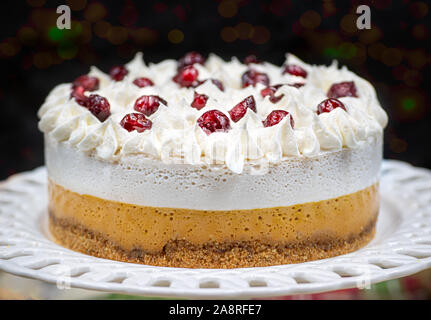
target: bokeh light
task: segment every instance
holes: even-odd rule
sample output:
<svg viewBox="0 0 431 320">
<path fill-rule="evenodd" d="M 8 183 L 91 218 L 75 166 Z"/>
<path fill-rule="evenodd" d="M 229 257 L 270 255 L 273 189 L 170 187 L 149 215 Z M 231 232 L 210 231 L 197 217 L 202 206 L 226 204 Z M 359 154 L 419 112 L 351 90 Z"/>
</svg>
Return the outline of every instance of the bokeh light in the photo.
<svg viewBox="0 0 431 320">
<path fill-rule="evenodd" d="M 270 36 L 270 32 L 268 28 L 264 26 L 255 26 L 252 31 L 251 36 L 251 41 L 256 44 L 264 44 L 269 41 L 271 34 Z"/>
<path fill-rule="evenodd" d="M 380 40 L 383 36 L 383 34 L 380 28 L 376 26 L 372 25 L 371 29 L 364 29 L 359 31 L 359 41 L 360 41 L 365 44 L 371 44 L 376 42 Z"/>
<path fill-rule="evenodd" d="M 76 55 L 78 51 L 78 47 L 75 44 L 68 42 L 61 44 L 57 47 L 57 52 L 60 57 L 66 60 L 68 60 L 73 59 Z"/>
<path fill-rule="evenodd" d="M 94 3 L 90 3 L 84 12 L 84 15 L 85 19 L 91 22 L 96 22 L 103 19 L 107 16 L 107 10 L 104 5 L 98 2 L 92 2 Z"/>
<path fill-rule="evenodd" d="M 380 58 L 386 47 L 385 45 L 379 42 L 371 45 L 368 48 L 368 53 L 370 57 L 376 60 L 380 60 Z"/>
<path fill-rule="evenodd" d="M 221 16 L 225 18 L 230 18 L 234 17 L 237 13 L 238 9 L 237 5 L 234 1 L 228 0 L 223 0 L 219 5 L 218 7 L 218 11 Z"/>
<path fill-rule="evenodd" d="M 183 6 L 181 5 L 177 5 L 172 11 L 180 21 L 185 22 L 187 18 L 187 15 L 185 10 Z"/>
<path fill-rule="evenodd" d="M 407 51 L 406 55 L 406 59 L 409 66 L 416 69 L 422 69 L 426 64 L 430 62 L 430 60 L 425 51 L 426 50 L 421 49 L 417 49 L 415 50 L 411 50 Z"/>
<path fill-rule="evenodd" d="M 385 65 L 390 66 L 396 66 L 400 64 L 402 60 L 402 55 L 401 50 L 400 50 L 396 48 L 387 48 L 385 49 L 384 49 L 380 56 L 381 60 Z"/>
<path fill-rule="evenodd" d="M 109 29 L 108 35 L 107 33 L 106 37 L 112 44 L 117 45 L 124 43 L 128 38 L 128 31 L 125 27 L 119 26 L 114 26 Z"/>
<path fill-rule="evenodd" d="M 425 2 L 419 1 L 415 1 L 417 2 L 413 2 L 409 7 L 409 11 L 412 16 L 417 19 L 421 19 L 425 17 L 428 13 L 429 9 L 427 4 Z"/>
<path fill-rule="evenodd" d="M 40 7 L 44 5 L 45 4 L 45 0 L 28 0 L 26 1 L 29 6 L 34 7 Z"/>
<path fill-rule="evenodd" d="M 282 16 L 280 17 L 287 15 L 290 10 L 292 6 L 292 5 L 291 1 L 281 0 L 272 0 L 269 8 L 270 12 L 276 16 Z"/>
<path fill-rule="evenodd" d="M 142 45 L 149 46 L 153 45 L 157 42 L 158 36 L 158 32 L 149 28 L 143 27 L 144 28 L 133 29 L 130 31 L 130 35 L 135 43 L 138 45 Z"/>
<path fill-rule="evenodd" d="M 52 56 L 51 56 L 50 52 L 45 52 L 47 51 L 43 52 L 39 52 L 34 55 L 33 60 L 34 65 L 36 68 L 43 69 L 48 68 L 53 62 Z"/>
<path fill-rule="evenodd" d="M 414 26 L 411 31 L 412 36 L 418 40 L 425 40 L 429 38 L 429 34 L 428 30 L 424 24 L 420 24 Z"/>
<path fill-rule="evenodd" d="M 235 27 L 236 33 L 238 38 L 242 40 L 246 40 L 250 38 L 252 34 L 253 30 L 253 28 L 251 24 L 245 22 L 241 22 Z"/>
<path fill-rule="evenodd" d="M 337 11 L 336 5 L 335 4 L 333 0 L 323 0 L 322 6 L 323 16 L 324 18 L 335 15 Z"/>
<path fill-rule="evenodd" d="M 418 86 L 422 80 L 422 76 L 418 71 L 413 69 L 410 69 L 406 71 L 403 78 L 404 82 L 407 86 L 414 87 Z"/>
<path fill-rule="evenodd" d="M 406 151 L 408 146 L 406 141 L 402 139 L 396 138 L 392 138 L 390 141 L 389 146 L 392 151 L 396 153 L 401 153 Z"/>
<path fill-rule="evenodd" d="M 105 38 L 109 32 L 111 25 L 109 22 L 103 20 L 96 22 L 93 26 L 93 30 L 96 35 L 101 38 Z"/>
<path fill-rule="evenodd" d="M 314 29 L 318 27 L 320 25 L 321 21 L 321 17 L 319 13 L 313 10 L 308 10 L 302 14 L 299 21 L 300 21 L 301 26 L 307 29 Z"/>
<path fill-rule="evenodd" d="M 391 109 L 395 121 L 402 122 L 413 122 L 422 119 L 429 110 L 430 109 L 429 100 L 422 90 L 419 90 L 410 86 L 400 86 L 393 89 L 392 92 L 394 99 L 394 104 Z M 405 72 L 408 73 L 409 71 Z"/>
<path fill-rule="evenodd" d="M 232 27 L 224 27 L 221 31 L 220 35 L 223 41 L 230 43 L 235 41 L 238 37 L 238 35 L 236 29 Z"/>
<path fill-rule="evenodd" d="M 139 14 L 132 2 L 124 7 L 120 16 L 119 19 L 122 25 L 127 26 L 131 26 L 135 25 L 139 17 Z"/>
<path fill-rule="evenodd" d="M 353 14 L 350 14 L 346 15 L 341 19 L 340 24 L 341 30 L 346 34 L 351 35 L 356 33 L 359 31 L 356 25 L 357 16 Z"/>
<path fill-rule="evenodd" d="M 18 38 L 20 42 L 24 45 L 29 46 L 35 45 L 37 43 L 38 37 L 38 33 L 32 28 L 28 26 L 22 26 L 17 33 Z"/>
<path fill-rule="evenodd" d="M 172 43 L 176 44 L 181 43 L 184 39 L 184 34 L 181 30 L 177 29 L 172 29 L 174 30 L 169 31 L 168 36 L 168 40 Z"/>
<path fill-rule="evenodd" d="M 79 11 L 84 9 L 86 6 L 87 5 L 87 1 L 85 0 L 66 0 L 66 5 L 68 5 L 69 6 L 71 10 L 75 11 Z"/>
<path fill-rule="evenodd" d="M 17 38 L 7 38 L 1 42 L 0 45 L 0 55 L 2 55 L 6 57 L 10 57 L 14 56 L 20 51 L 21 47 L 21 45 Z"/>
<path fill-rule="evenodd" d="M 158 13 L 162 13 L 166 11 L 168 8 L 168 7 L 165 3 L 161 2 L 158 2 L 153 5 L 153 7 L 154 11 Z"/>
</svg>

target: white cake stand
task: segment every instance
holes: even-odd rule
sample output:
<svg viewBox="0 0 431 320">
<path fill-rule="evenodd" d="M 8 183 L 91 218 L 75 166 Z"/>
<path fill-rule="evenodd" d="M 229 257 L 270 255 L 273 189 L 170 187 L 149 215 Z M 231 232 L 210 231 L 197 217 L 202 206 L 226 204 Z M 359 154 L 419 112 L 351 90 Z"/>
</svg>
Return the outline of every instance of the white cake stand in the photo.
<svg viewBox="0 0 431 320">
<path fill-rule="evenodd" d="M 46 209 L 47 205 L 46 172 L 45 167 L 13 176 L 0 185 L 0 269 L 13 274 L 54 283 L 60 288 L 73 287 L 94 290 L 162 297 L 211 298 L 243 298 L 314 293 L 354 287 L 364 288 L 372 284 L 409 275 L 431 267 L 431 171 L 414 167 L 398 161 L 384 161 L 381 174 L 381 209 L 378 221 L 376 237 L 370 244 L 356 252 L 328 259 L 304 263 L 269 267 L 230 269 L 193 269 L 158 267 L 112 261 L 93 257 L 66 249 L 52 242 L 46 229 Z"/>
</svg>

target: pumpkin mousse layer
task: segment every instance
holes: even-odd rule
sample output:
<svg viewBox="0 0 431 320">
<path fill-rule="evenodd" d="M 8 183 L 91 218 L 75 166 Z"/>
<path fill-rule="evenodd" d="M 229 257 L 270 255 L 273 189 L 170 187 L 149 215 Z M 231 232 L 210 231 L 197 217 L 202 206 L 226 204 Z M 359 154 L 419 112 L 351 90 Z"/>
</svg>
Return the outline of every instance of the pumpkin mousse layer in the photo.
<svg viewBox="0 0 431 320">
<path fill-rule="evenodd" d="M 378 186 L 374 185 L 354 193 L 328 200 L 274 208 L 219 211 L 147 207 L 106 200 L 69 191 L 50 181 L 49 186 L 50 204 L 49 208 L 50 230 L 57 242 L 74 250 L 104 258 L 152 265 L 199 268 L 226 268 L 263 266 L 301 262 L 329 257 L 350 252 L 368 243 L 374 234 L 378 210 Z"/>
</svg>

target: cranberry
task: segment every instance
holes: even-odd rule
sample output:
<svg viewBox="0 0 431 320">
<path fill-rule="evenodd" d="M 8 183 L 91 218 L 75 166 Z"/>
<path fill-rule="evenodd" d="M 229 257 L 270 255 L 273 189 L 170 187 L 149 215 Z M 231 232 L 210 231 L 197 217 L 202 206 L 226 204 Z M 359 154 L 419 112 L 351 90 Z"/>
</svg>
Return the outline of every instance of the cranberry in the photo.
<svg viewBox="0 0 431 320">
<path fill-rule="evenodd" d="M 128 74 L 128 70 L 123 66 L 122 65 L 118 65 L 111 68 L 110 73 L 111 80 L 112 79 L 116 81 L 122 81 L 124 77 Z"/>
<path fill-rule="evenodd" d="M 85 91 L 94 91 L 98 89 L 99 89 L 99 79 L 95 77 L 93 77 L 86 75 L 82 75 L 75 79 L 72 84 L 72 89 L 76 89 L 78 87 L 83 87 Z"/>
<path fill-rule="evenodd" d="M 276 90 L 282 86 L 280 85 L 273 85 L 275 86 L 270 86 L 265 88 L 261 90 L 261 93 L 262 97 L 269 96 L 269 100 L 273 103 L 276 103 L 280 101 L 284 95 L 285 94 L 281 94 L 281 95 L 276 97 L 275 94 Z"/>
<path fill-rule="evenodd" d="M 70 97 L 75 99 L 75 100 L 78 104 L 82 106 L 87 107 L 87 103 L 88 97 L 84 95 L 85 89 L 85 88 L 81 86 L 75 87 L 77 88 L 72 89 L 71 95 Z"/>
<path fill-rule="evenodd" d="M 207 135 L 209 135 L 215 132 L 225 132 L 231 129 L 230 124 L 229 118 L 225 114 L 220 111 L 216 110 L 210 110 L 201 115 L 197 120 L 197 123 Z"/>
<path fill-rule="evenodd" d="M 277 124 L 281 121 L 287 116 L 291 117 L 290 118 L 290 123 L 292 128 L 294 128 L 294 121 L 292 117 L 289 113 L 289 112 L 282 110 L 273 110 L 267 117 L 263 122 L 264 127 L 269 127 L 273 126 Z"/>
<path fill-rule="evenodd" d="M 130 132 L 135 130 L 139 132 L 139 133 L 152 128 L 152 124 L 151 120 L 147 119 L 143 114 L 139 113 L 131 113 L 124 116 L 125 117 L 121 120 L 120 124 L 123 128 Z"/>
<path fill-rule="evenodd" d="M 88 98 L 86 105 L 89 111 L 95 116 L 102 122 L 104 122 L 110 115 L 110 105 L 107 99 L 101 96 L 96 94 L 91 94 Z"/>
<path fill-rule="evenodd" d="M 317 114 L 320 115 L 321 113 L 325 113 L 330 112 L 335 109 L 337 108 L 341 108 L 346 111 L 346 109 L 344 105 L 340 100 L 334 98 L 330 98 L 321 102 L 317 107 Z"/>
<path fill-rule="evenodd" d="M 211 82 L 216 86 L 222 91 L 224 91 L 224 86 L 222 82 L 216 79 L 211 79 Z"/>
<path fill-rule="evenodd" d="M 182 87 L 194 87 L 198 85 L 199 85 L 198 76 L 199 75 L 198 70 L 191 65 L 185 67 L 179 71 L 177 75 L 173 78 L 173 81 L 177 83 Z"/>
<path fill-rule="evenodd" d="M 196 92 L 194 92 L 194 99 L 191 105 L 192 107 L 198 109 L 196 110 L 201 110 L 206 104 L 209 97 L 207 95 L 203 94 L 199 94 Z"/>
<path fill-rule="evenodd" d="M 167 102 L 165 100 L 158 96 L 154 95 L 144 95 L 137 99 L 134 106 L 134 110 L 135 110 L 144 114 L 147 116 L 151 115 L 157 111 L 161 103 L 167 106 Z"/>
<path fill-rule="evenodd" d="M 133 85 L 134 84 L 140 88 L 146 87 L 148 86 L 152 86 L 155 84 L 149 78 L 143 77 L 139 77 L 141 78 L 137 78 L 133 81 Z"/>
<path fill-rule="evenodd" d="M 329 98 L 350 97 L 358 97 L 357 94 L 357 90 L 354 82 L 352 81 L 345 81 L 347 82 L 342 82 L 333 84 L 330 88 L 327 93 L 327 97 Z"/>
<path fill-rule="evenodd" d="M 178 68 L 179 70 L 187 66 L 194 65 L 192 64 L 198 63 L 203 65 L 205 63 L 205 59 L 202 55 L 195 51 L 193 51 L 188 53 L 184 56 L 178 61 Z"/>
<path fill-rule="evenodd" d="M 242 87 L 244 88 L 250 85 L 254 86 L 258 83 L 261 83 L 267 86 L 269 85 L 269 77 L 264 73 L 258 72 L 254 70 L 247 70 L 242 76 Z"/>
<path fill-rule="evenodd" d="M 290 64 L 286 65 L 284 70 L 283 73 L 283 74 L 288 73 L 292 75 L 301 77 L 306 78 L 307 76 L 307 72 L 301 67 L 297 65 L 288 65 Z"/>
<path fill-rule="evenodd" d="M 260 61 L 259 61 L 256 55 L 247 55 L 249 56 L 245 57 L 243 62 L 247 65 L 252 63 L 254 64 L 258 64 L 262 62 Z"/>
<path fill-rule="evenodd" d="M 253 96 L 249 96 L 243 100 L 231 109 L 229 112 L 230 118 L 231 116 L 232 121 L 236 122 L 238 121 L 246 114 L 247 108 L 249 108 L 255 112 L 256 112 L 256 104 L 255 100 Z"/>
</svg>

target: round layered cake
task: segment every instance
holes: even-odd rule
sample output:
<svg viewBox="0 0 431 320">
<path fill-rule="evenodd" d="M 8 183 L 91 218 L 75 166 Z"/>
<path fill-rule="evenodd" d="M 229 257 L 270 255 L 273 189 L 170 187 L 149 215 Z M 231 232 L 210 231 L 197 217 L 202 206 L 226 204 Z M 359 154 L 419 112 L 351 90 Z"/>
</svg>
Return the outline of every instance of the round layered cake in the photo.
<svg viewBox="0 0 431 320">
<path fill-rule="evenodd" d="M 308 65 L 289 53 L 282 67 L 260 61 L 254 56 L 247 57 L 242 64 L 236 57 L 226 62 L 214 54 L 206 58 L 194 51 L 180 59 L 145 64 L 141 53 L 125 66 L 114 66 L 107 75 L 93 66 L 88 74 L 54 88 L 39 111 L 39 127 L 45 134 L 45 155 L 49 182 L 49 229 L 55 241 L 68 248 L 102 258 L 160 266 L 200 268 L 227 268 L 265 266 L 303 262 L 348 253 L 365 245 L 373 238 L 379 207 L 378 181 L 382 154 L 382 137 L 387 118 L 370 83 L 334 62 L 329 66 Z"/>
</svg>

